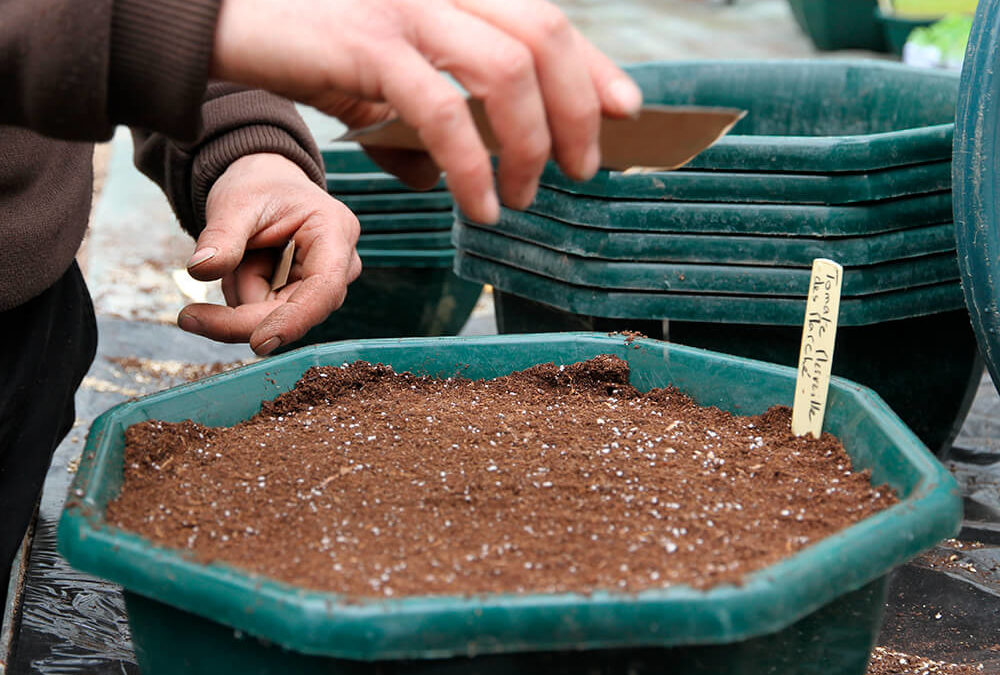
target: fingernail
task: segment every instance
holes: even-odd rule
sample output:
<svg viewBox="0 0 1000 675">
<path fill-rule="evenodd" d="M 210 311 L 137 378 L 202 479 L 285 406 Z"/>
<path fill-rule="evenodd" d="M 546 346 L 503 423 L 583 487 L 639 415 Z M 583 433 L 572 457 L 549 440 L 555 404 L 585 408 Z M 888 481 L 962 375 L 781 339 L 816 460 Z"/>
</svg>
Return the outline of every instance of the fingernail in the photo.
<svg viewBox="0 0 1000 675">
<path fill-rule="evenodd" d="M 633 116 L 637 115 L 642 105 L 642 94 L 639 88 L 629 79 L 618 79 L 609 85 L 608 92 L 608 96 L 619 108 L 622 113 Z"/>
<path fill-rule="evenodd" d="M 491 224 L 496 223 L 499 219 L 500 211 L 500 207 L 498 199 L 494 191 L 490 189 L 483 197 L 481 201 L 481 208 L 483 216 L 483 222 Z"/>
<path fill-rule="evenodd" d="M 270 353 L 281 345 L 281 338 L 277 336 L 273 336 L 259 345 L 254 351 L 259 355 L 263 356 Z"/>
<path fill-rule="evenodd" d="M 190 315 L 181 313 L 178 318 L 178 326 L 183 330 L 187 332 L 199 334 L 201 326 L 200 322 L 194 317 Z"/>
<path fill-rule="evenodd" d="M 197 250 L 189 260 L 186 265 L 188 269 L 192 268 L 207 261 L 215 256 L 218 252 L 216 248 L 212 247 L 207 247 L 203 249 Z"/>
<path fill-rule="evenodd" d="M 590 180 L 598 171 L 600 163 L 600 150 L 599 146 L 595 144 L 589 148 L 585 156 L 582 168 L 581 177 L 585 180 Z"/>
</svg>

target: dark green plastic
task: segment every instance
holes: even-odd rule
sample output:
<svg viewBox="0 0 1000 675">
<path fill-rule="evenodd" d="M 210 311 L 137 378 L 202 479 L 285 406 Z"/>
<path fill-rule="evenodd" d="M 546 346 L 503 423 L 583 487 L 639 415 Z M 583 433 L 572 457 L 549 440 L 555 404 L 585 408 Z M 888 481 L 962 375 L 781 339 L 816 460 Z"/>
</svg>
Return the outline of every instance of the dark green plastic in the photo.
<svg viewBox="0 0 1000 675">
<path fill-rule="evenodd" d="M 532 214 L 504 208 L 498 226 L 486 226 L 464 223 L 467 227 L 585 257 L 613 260 L 686 262 L 695 263 L 774 265 L 810 267 L 816 257 L 833 259 L 846 266 L 867 265 L 955 250 L 954 226 L 949 223 L 863 236 L 832 238 L 778 236 L 753 236 L 621 231 L 610 232 L 596 228 L 574 225 Z"/>
<path fill-rule="evenodd" d="M 416 191 L 397 178 L 389 174 L 373 173 L 339 174 L 327 173 L 325 179 L 327 192 L 339 197 L 353 194 L 386 193 L 416 193 L 420 194 L 444 192 L 446 187 L 442 179 L 430 191 Z"/>
<path fill-rule="evenodd" d="M 796 370 L 641 338 L 627 345 L 622 338 L 596 334 L 539 335 L 350 342 L 306 348 L 117 406 L 94 422 L 58 528 L 59 550 L 75 568 L 112 580 L 133 592 L 302 653 L 368 661 L 457 658 L 446 667 L 475 673 L 477 661 L 463 658 L 472 655 L 713 645 L 723 673 L 762 673 L 740 649 L 742 641 L 778 633 L 854 590 L 867 588 L 874 594 L 854 607 L 868 610 L 845 623 L 857 621 L 868 626 L 866 639 L 836 642 L 837 625 L 826 636 L 813 634 L 799 648 L 829 653 L 831 660 L 811 661 L 811 672 L 863 675 L 866 650 L 873 642 L 883 596 L 878 586 L 866 586 L 906 560 L 958 530 L 962 506 L 954 479 L 874 392 L 836 377 L 832 383 L 824 428 L 840 438 L 857 469 L 870 468 L 874 484 L 888 482 L 899 494 L 902 502 L 745 579 L 745 584 L 699 591 L 679 586 L 629 595 L 600 591 L 588 595 L 549 594 L 419 597 L 350 602 L 335 594 L 301 590 L 219 564 L 205 564 L 104 524 L 104 507 L 121 486 L 124 428 L 145 419 L 194 420 L 210 425 L 231 425 L 257 412 L 261 402 L 291 388 L 307 366 L 364 360 L 435 376 L 495 377 L 539 363 L 568 364 L 600 354 L 616 354 L 631 364 L 631 381 L 641 390 L 674 384 L 699 402 L 743 414 L 757 414 L 776 404 L 791 405 Z M 187 645 L 167 639 L 164 647 L 150 647 L 180 661 Z M 220 641 L 219 649 L 239 653 L 241 640 Z M 772 673 L 778 655 L 760 655 Z M 133 627 L 160 631 L 154 611 L 153 622 Z M 400 663 L 381 664 L 380 672 L 393 672 Z M 846 666 L 837 655 L 843 650 L 852 654 Z M 133 636 L 142 653 L 145 636 Z"/>
<path fill-rule="evenodd" d="M 443 210 L 452 209 L 453 201 L 450 193 L 446 191 L 424 192 L 389 193 L 341 194 L 336 197 L 356 214 L 409 212 Z"/>
<path fill-rule="evenodd" d="M 433 249 L 369 249 L 359 246 L 357 250 L 365 269 L 378 268 L 439 268 L 443 269 L 452 267 L 455 249 L 451 248 Z M 401 292 L 402 288 L 396 291 Z"/>
<path fill-rule="evenodd" d="M 953 175 L 954 185 L 956 240 L 967 306 L 979 344 L 994 383 L 1000 383 L 1000 250 L 1000 91 L 1000 0 L 979 0 L 964 63 L 956 126 Z"/>
<path fill-rule="evenodd" d="M 351 144 L 340 146 L 328 147 L 321 149 L 325 173 L 346 174 L 371 173 L 386 173 L 383 169 L 379 166 L 357 145 Z"/>
<path fill-rule="evenodd" d="M 631 319 L 665 319 L 727 323 L 801 326 L 805 309 L 805 299 L 801 297 L 722 295 L 698 293 L 622 291 L 570 284 L 459 251 L 455 255 L 455 271 L 463 278 L 492 285 L 498 289 L 547 304 L 568 312 L 597 317 Z M 953 281 L 866 296 L 843 298 L 840 307 L 840 326 L 853 326 L 930 315 L 964 307 L 961 284 Z"/>
<path fill-rule="evenodd" d="M 862 675 L 883 615 L 888 576 L 884 576 L 859 589 L 845 594 L 808 616 L 775 633 L 723 645 L 676 647 L 526 652 L 445 659 L 364 662 L 300 654 L 247 636 L 237 637 L 230 628 L 127 591 L 124 595 L 136 656 L 143 675 L 217 675 L 224 672 L 245 675 L 321 674 L 326 675 L 428 675 L 432 673 L 490 675 L 540 675 L 588 673 L 670 673 L 679 675 Z"/>
<path fill-rule="evenodd" d="M 609 229 L 644 230 L 659 232 L 684 232 L 783 235 L 829 237 L 871 234 L 921 226 L 952 223 L 952 196 L 950 191 L 874 203 L 836 206 L 772 204 L 756 204 L 752 205 L 717 202 L 687 202 L 624 200 L 619 201 L 568 195 L 554 190 L 539 189 L 535 201 L 527 208 L 531 212 L 569 223 Z"/>
<path fill-rule="evenodd" d="M 863 172 L 950 159 L 958 85 L 958 74 L 940 70 L 918 69 L 884 61 L 864 60 L 742 60 L 653 62 L 626 67 L 642 89 L 647 103 L 724 106 L 747 110 L 748 114 L 733 130 L 695 158 L 687 168 L 706 170 L 814 173 Z M 826 4 L 840 12 L 845 0 L 804 0 L 810 4 Z M 865 21 L 875 26 L 874 2 L 868 2 Z"/>
<path fill-rule="evenodd" d="M 481 294 L 482 284 L 461 279 L 450 269 L 450 265 L 430 267 L 408 266 L 376 266 L 371 264 L 372 254 L 362 250 L 360 254 L 364 265 L 362 273 L 349 287 L 344 304 L 323 322 L 309 330 L 300 340 L 282 347 L 283 351 L 307 345 L 343 340 L 369 338 L 426 337 L 457 335 L 465 324 Z"/>
<path fill-rule="evenodd" d="M 951 188 L 950 160 L 860 173 L 816 174 L 767 173 L 682 170 L 641 174 L 629 174 L 601 171 L 590 182 L 582 183 L 568 178 L 552 164 L 548 164 L 541 178 L 542 184 L 571 196 L 575 195 L 594 196 L 611 199 L 699 202 L 841 205 L 874 202 L 947 190 Z"/>
<path fill-rule="evenodd" d="M 923 19 L 906 17 L 895 14 L 887 14 L 876 8 L 875 12 L 877 20 L 881 25 L 888 50 L 897 55 L 902 55 L 903 49 L 912 30 L 916 28 L 928 26 L 934 23 L 935 19 Z"/>
<path fill-rule="evenodd" d="M 876 6 L 876 0 L 789 0 L 789 4 L 798 24 L 807 34 L 817 49 L 827 51 L 850 49 L 859 49 L 879 52 L 885 49 L 884 37 L 872 15 L 872 11 Z"/>
<path fill-rule="evenodd" d="M 833 371 L 835 375 L 856 381 L 874 389 L 935 454 L 944 456 L 962 427 L 980 383 L 984 367 L 966 311 L 961 309 L 949 312 L 864 326 L 841 327 L 838 332 Z M 801 340 L 801 326 L 775 326 L 633 319 L 608 319 L 565 312 L 551 306 L 494 289 L 493 294 L 497 327 L 501 334 L 589 330 L 616 331 L 635 330 L 653 337 L 666 337 L 672 342 L 788 365 L 797 364 Z"/>
<path fill-rule="evenodd" d="M 361 228 L 362 234 L 398 232 L 416 232 L 450 230 L 454 217 L 451 210 L 439 210 L 437 211 L 401 213 L 369 214 L 357 214 Z"/>
<path fill-rule="evenodd" d="M 526 242 L 511 239 L 495 231 L 468 227 L 458 223 L 454 232 L 454 243 L 459 250 L 567 283 L 612 290 L 753 295 L 806 296 L 810 285 L 811 269 L 782 266 L 723 265 L 661 262 L 608 261 L 572 255 Z M 844 267 L 842 292 L 844 297 L 863 296 L 920 286 L 958 280 L 959 274 L 955 253 L 951 252 L 860 267 Z"/>
<path fill-rule="evenodd" d="M 369 250 L 404 249 L 416 250 L 425 249 L 442 249 L 451 247 L 451 230 L 441 230 L 442 231 L 420 232 L 382 233 L 363 233 L 360 237 L 356 247 Z"/>
<path fill-rule="evenodd" d="M 322 154 L 326 175 L 327 190 L 335 195 L 359 193 L 382 192 L 412 192 L 413 190 L 396 177 L 386 172 L 369 158 L 360 148 L 352 147 L 322 149 Z M 444 181 L 440 180 L 434 189 L 441 190 L 445 188 Z"/>
</svg>

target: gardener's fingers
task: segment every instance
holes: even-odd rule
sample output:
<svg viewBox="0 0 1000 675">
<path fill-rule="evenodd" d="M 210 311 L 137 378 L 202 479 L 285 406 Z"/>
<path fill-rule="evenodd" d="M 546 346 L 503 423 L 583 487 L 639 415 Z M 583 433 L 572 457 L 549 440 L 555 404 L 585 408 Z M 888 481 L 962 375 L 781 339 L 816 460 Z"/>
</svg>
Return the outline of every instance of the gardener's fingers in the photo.
<svg viewBox="0 0 1000 675">
<path fill-rule="evenodd" d="M 538 179 L 550 154 L 551 146 L 545 107 L 536 74 L 535 62 L 532 52 L 520 41 L 476 16 L 447 6 L 436 13 L 422 17 L 415 27 L 417 38 L 426 56 L 437 68 L 447 71 L 461 83 L 473 98 L 482 99 L 499 149 L 498 182 L 502 201 L 509 206 L 524 209 L 533 199 Z"/>
<path fill-rule="evenodd" d="M 222 279 L 222 289 L 227 305 L 232 307 L 245 303 L 258 302 L 271 298 L 271 285 L 280 253 L 277 249 L 263 249 L 247 251 L 242 262 L 233 273 L 224 275 Z"/>
<path fill-rule="evenodd" d="M 402 150 L 374 147 L 366 147 L 365 151 L 373 161 L 385 170 L 397 176 L 410 187 L 417 190 L 427 190 L 433 188 L 441 179 L 441 170 L 427 153 L 420 151 Z"/>
<path fill-rule="evenodd" d="M 260 289 L 251 283 L 249 292 L 234 306 L 223 306 L 205 303 L 197 303 L 186 306 L 178 316 L 178 325 L 184 330 L 222 342 L 248 342 L 253 350 L 260 355 L 266 355 L 282 344 L 288 344 L 301 338 L 311 327 L 320 323 L 342 304 L 346 296 L 347 285 L 361 273 L 361 261 L 355 251 L 350 257 L 345 268 L 328 275 L 312 275 L 293 282 L 276 293 L 268 292 L 260 300 L 248 301 L 248 296 L 257 296 Z M 299 276 L 300 270 L 297 265 L 294 276 Z"/>
<path fill-rule="evenodd" d="M 486 0 L 455 0 L 457 5 L 509 33 L 528 49 L 533 57 L 536 74 L 543 96 L 556 159 L 569 175 L 576 178 L 589 178 L 598 168 L 600 156 L 598 140 L 601 112 L 606 106 L 619 110 L 619 102 L 607 106 L 592 75 L 593 70 L 604 80 L 621 79 L 621 87 L 636 86 L 619 70 L 608 71 L 609 60 L 592 61 L 592 54 L 585 50 L 577 33 L 561 10 L 550 3 L 537 0 L 505 0 L 501 2 Z M 639 100 L 626 102 L 638 110 Z"/>
<path fill-rule="evenodd" d="M 600 156 L 598 142 L 600 108 L 587 65 L 579 52 L 569 23 L 562 12 L 548 3 L 535 0 L 506 0 L 502 3 L 483 0 L 455 0 L 458 6 L 500 28 L 516 38 L 522 49 L 528 53 L 542 93 L 556 159 L 570 176 L 580 179 L 590 178 L 597 169 Z"/>
<path fill-rule="evenodd" d="M 382 90 L 387 100 L 392 102 L 402 118 L 417 130 L 435 163 L 445 171 L 447 183 L 459 207 L 475 220 L 481 222 L 495 222 L 499 217 L 499 204 L 494 191 L 492 169 L 487 151 L 475 127 L 464 96 L 426 61 L 420 53 L 407 45 L 399 45 L 384 55 Z"/>
<path fill-rule="evenodd" d="M 182 309 L 178 317 L 178 324 L 182 329 L 220 342 L 235 343 L 247 342 L 256 326 L 257 326 L 284 302 L 276 297 L 268 301 L 256 303 L 242 304 L 233 307 L 202 303 L 191 304 Z"/>
<path fill-rule="evenodd" d="M 607 116 L 621 118 L 637 115 L 642 105 L 643 98 L 641 90 L 630 77 L 577 31 L 573 28 L 574 37 L 580 51 L 583 55 L 601 103 L 603 113 Z"/>
<path fill-rule="evenodd" d="M 289 293 L 278 306 L 259 322 L 249 337 L 250 346 L 258 355 L 266 355 L 282 344 L 288 344 L 301 338 L 311 327 L 320 323 L 342 305 L 346 296 L 348 283 L 360 274 L 361 266 L 360 258 L 355 253 L 348 268 L 341 274 L 330 277 L 317 275 L 307 276 L 288 289 Z"/>
</svg>

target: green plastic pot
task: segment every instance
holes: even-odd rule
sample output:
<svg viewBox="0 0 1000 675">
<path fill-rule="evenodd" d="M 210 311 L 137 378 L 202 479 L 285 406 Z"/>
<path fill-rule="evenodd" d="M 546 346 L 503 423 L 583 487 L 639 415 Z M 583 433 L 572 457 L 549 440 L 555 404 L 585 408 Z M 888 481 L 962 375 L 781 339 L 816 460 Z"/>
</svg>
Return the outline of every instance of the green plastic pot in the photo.
<svg viewBox="0 0 1000 675">
<path fill-rule="evenodd" d="M 760 413 L 774 404 L 791 404 L 796 370 L 660 342 L 589 334 L 546 335 L 354 342 L 303 349 L 118 406 L 95 420 L 58 529 L 59 550 L 74 567 L 123 585 L 140 668 L 147 675 L 180 672 L 466 673 L 487 672 L 569 672 L 599 666 L 621 672 L 669 669 L 677 673 L 735 673 L 742 675 L 782 672 L 862 675 L 881 620 L 888 571 L 959 529 L 962 507 L 956 482 L 874 392 L 836 377 L 832 383 L 824 428 L 840 437 L 856 468 L 869 468 L 875 483 L 888 482 L 899 494 L 902 502 L 747 578 L 744 584 L 699 591 L 679 586 L 639 593 L 545 594 L 417 597 L 350 602 L 337 594 L 311 591 L 254 576 L 226 564 L 205 564 L 105 524 L 105 505 L 121 488 L 124 428 L 143 419 L 193 420 L 210 425 L 233 424 L 257 412 L 261 402 L 291 388 L 308 366 L 336 365 L 361 359 L 437 376 L 495 377 L 539 363 L 566 364 L 609 352 L 630 362 L 633 383 L 640 389 L 676 385 L 700 402 L 742 414 Z"/>
<path fill-rule="evenodd" d="M 541 188 L 528 212 L 569 223 L 599 228 L 657 232 L 774 235 L 833 237 L 873 234 L 929 225 L 938 225 L 953 222 L 951 191 L 874 203 L 834 206 L 776 204 L 743 204 L 716 202 L 680 202 L 647 200 L 611 200 L 578 196 Z"/>
<path fill-rule="evenodd" d="M 463 221 L 463 225 L 522 242 L 528 242 L 573 255 L 609 260 L 750 265 L 778 265 L 792 267 L 810 267 L 816 257 L 830 258 L 848 266 L 869 265 L 955 250 L 954 226 L 950 223 L 913 228 L 878 234 L 834 238 L 673 233 L 633 230 L 608 231 L 597 228 L 571 224 L 529 213 L 504 208 L 497 226 L 483 226 Z"/>
<path fill-rule="evenodd" d="M 915 68 L 895 63 L 870 60 L 811 59 L 807 60 L 715 60 L 652 62 L 627 66 L 649 103 L 735 107 L 749 111 L 746 117 L 711 147 L 699 154 L 687 167 L 700 170 L 812 173 L 863 172 L 950 159 L 955 107 L 958 95 L 958 77 L 956 73 Z M 832 11 L 847 13 L 850 0 L 804 0 L 809 5 L 828 5 Z M 874 25 L 874 2 L 868 1 L 865 20 Z"/>
<path fill-rule="evenodd" d="M 1000 65 L 1000 0 L 980 0 L 974 21 L 964 62 L 956 123 L 954 176 L 956 240 L 967 306 L 978 341 L 994 383 L 1000 383 L 1000 286 L 997 282 L 1000 271 L 1000 172 L 1000 80 L 997 70 Z"/>
<path fill-rule="evenodd" d="M 965 309 L 862 326 L 841 327 L 838 333 L 833 369 L 836 375 L 856 381 L 874 389 L 933 452 L 944 457 L 963 425 L 982 378 L 984 367 Z M 801 326 L 777 326 L 638 319 L 612 319 L 566 312 L 546 304 L 494 289 L 494 304 L 498 330 L 502 334 L 591 330 L 605 331 L 638 331 L 649 336 L 667 338 L 672 342 L 788 365 L 797 364 L 801 340 Z"/>
<path fill-rule="evenodd" d="M 451 210 L 438 210 L 425 212 L 377 213 L 365 213 L 357 214 L 362 234 L 420 232 L 450 230 L 454 217 Z"/>
<path fill-rule="evenodd" d="M 809 37 L 816 48 L 823 51 L 851 49 L 860 49 L 880 52 L 885 50 L 885 40 L 872 14 L 877 0 L 789 0 L 789 4 L 796 21 Z"/>
<path fill-rule="evenodd" d="M 322 149 L 322 156 L 326 173 L 326 189 L 332 194 L 360 194 L 376 192 L 414 192 L 411 188 L 396 177 L 386 172 L 371 160 L 364 151 L 357 147 L 348 146 Z M 433 188 L 442 191 L 445 187 L 443 179 Z"/>
<path fill-rule="evenodd" d="M 664 319 L 742 324 L 801 326 L 805 309 L 805 296 L 751 296 L 747 295 L 617 290 L 567 283 L 459 250 L 455 257 L 455 272 L 463 278 L 492 285 L 495 289 L 538 301 L 566 312 L 610 319 Z M 840 307 L 840 326 L 858 326 L 940 313 L 964 307 L 961 285 L 958 280 L 863 296 L 843 298 Z"/>
<path fill-rule="evenodd" d="M 876 8 L 876 18 L 882 28 L 888 50 L 897 55 L 902 55 L 903 49 L 912 30 L 916 28 L 928 26 L 938 20 L 933 18 L 915 18 L 891 14 L 887 14 Z"/>
<path fill-rule="evenodd" d="M 573 255 L 507 237 L 498 228 L 492 231 L 456 223 L 454 237 L 455 246 L 463 252 L 574 285 L 607 289 L 611 291 L 637 291 L 721 294 L 788 296 L 806 296 L 810 285 L 811 269 L 803 267 L 698 264 L 692 263 L 609 261 Z M 870 295 L 958 280 L 959 273 L 955 252 L 951 251 L 906 260 L 844 268 L 842 293 L 845 298 Z"/>
</svg>

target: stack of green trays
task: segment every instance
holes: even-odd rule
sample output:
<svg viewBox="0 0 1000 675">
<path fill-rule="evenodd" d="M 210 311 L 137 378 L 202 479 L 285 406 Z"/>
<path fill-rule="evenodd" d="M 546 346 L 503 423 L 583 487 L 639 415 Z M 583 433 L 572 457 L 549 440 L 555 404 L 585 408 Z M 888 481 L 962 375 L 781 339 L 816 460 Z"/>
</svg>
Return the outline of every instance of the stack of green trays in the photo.
<svg viewBox="0 0 1000 675">
<path fill-rule="evenodd" d="M 413 191 L 395 177 L 382 171 L 356 145 L 323 150 L 327 190 L 356 213 L 361 225 L 361 234 L 357 247 L 364 267 L 361 276 L 350 285 L 344 305 L 290 348 L 321 342 L 355 338 L 440 336 L 457 334 L 466 322 L 482 290 L 482 284 L 461 279 L 452 270 L 455 254 L 451 239 L 453 201 L 442 181 L 426 192 Z"/>
<path fill-rule="evenodd" d="M 965 310 L 955 246 L 951 192 L 951 151 L 958 80 L 955 74 L 869 61 L 699 61 L 643 64 L 629 68 L 650 103 L 746 108 L 748 114 L 729 134 L 682 169 L 670 172 L 601 172 L 589 182 L 573 182 L 550 165 L 543 175 L 537 199 L 524 213 L 504 209 L 499 227 L 482 227 L 459 214 L 454 234 L 457 274 L 495 287 L 500 331 L 628 329 L 736 354 L 791 364 L 796 362 L 812 259 L 833 258 L 845 267 L 840 322 L 847 334 L 858 333 L 852 350 L 839 349 L 834 371 L 877 389 L 935 451 L 949 445 L 967 409 L 967 391 L 977 383 L 982 367 Z M 918 329 L 926 331 L 910 348 L 931 351 L 939 367 L 918 375 L 935 379 L 934 392 L 943 385 L 960 407 L 939 419 L 923 409 L 939 401 L 914 401 L 917 384 L 897 374 L 925 358 L 914 351 L 905 366 L 877 367 L 871 359 L 886 356 L 877 342 Z"/>
</svg>

